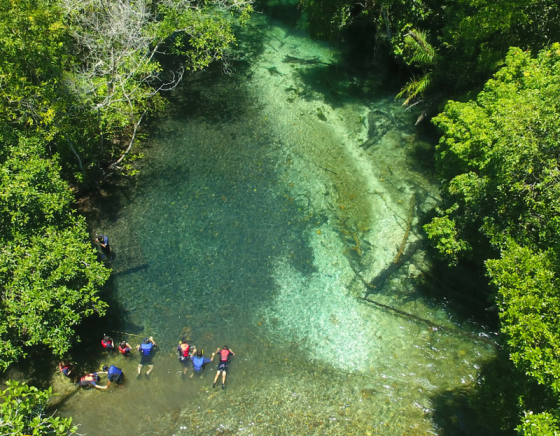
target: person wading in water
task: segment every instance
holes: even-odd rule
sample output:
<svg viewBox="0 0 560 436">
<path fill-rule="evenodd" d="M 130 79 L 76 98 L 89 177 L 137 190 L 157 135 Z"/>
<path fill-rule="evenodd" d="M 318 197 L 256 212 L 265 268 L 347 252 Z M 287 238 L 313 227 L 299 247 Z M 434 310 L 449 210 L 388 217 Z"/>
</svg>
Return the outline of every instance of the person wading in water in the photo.
<svg viewBox="0 0 560 436">
<path fill-rule="evenodd" d="M 235 356 L 235 353 L 228 348 L 225 344 L 221 351 L 219 347 L 215 354 L 220 354 L 220 358 L 216 376 L 213 383 L 213 388 L 215 388 L 216 383 L 219 377 L 220 373 L 222 373 L 222 389 L 225 389 L 225 382 L 227 369 L 229 361 L 229 356 L 231 355 Z"/>
</svg>

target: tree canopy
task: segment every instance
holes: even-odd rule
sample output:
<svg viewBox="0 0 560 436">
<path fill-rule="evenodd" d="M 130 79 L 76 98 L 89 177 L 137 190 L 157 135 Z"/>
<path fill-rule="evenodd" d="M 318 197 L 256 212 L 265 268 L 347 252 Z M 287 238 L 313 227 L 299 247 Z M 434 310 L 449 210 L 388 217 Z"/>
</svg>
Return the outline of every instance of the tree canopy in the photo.
<svg viewBox="0 0 560 436">
<path fill-rule="evenodd" d="M 440 252 L 452 264 L 464 257 L 485 262 L 487 273 L 496 292 L 494 297 L 499 311 L 501 330 L 505 335 L 510 358 L 519 369 L 560 397 L 560 294 L 558 286 L 560 243 L 559 208 L 560 116 L 560 45 L 556 42 L 533 58 L 528 51 L 513 47 L 506 56 L 505 64 L 486 85 L 475 101 L 461 102 L 450 101 L 434 121 L 443 134 L 436 149 L 437 170 L 441 178 L 443 201 L 437 216 L 424 228 Z M 526 410 L 520 397 L 519 404 L 524 417 L 516 429 L 521 435 L 546 435 L 559 433 L 557 410 Z"/>
<path fill-rule="evenodd" d="M 8 381 L 6 390 L 0 392 L 0 426 L 4 434 L 9 435 L 64 436 L 76 434 L 77 426 L 72 425 L 72 419 L 50 416 L 45 413 L 49 399 L 52 395 L 52 389 L 42 390 L 14 381 Z"/>
<path fill-rule="evenodd" d="M 435 0 L 391 0 L 357 3 L 346 0 L 300 0 L 304 10 L 308 13 L 310 33 L 318 38 L 336 39 L 342 30 L 358 23 L 369 23 L 377 29 L 377 41 L 384 41 L 398 59 L 410 66 L 412 73 L 410 80 L 403 88 L 401 96 L 405 97 L 407 104 L 422 102 L 425 108 L 432 113 L 449 97 L 468 97 L 476 94 L 484 83 L 502 64 L 504 58 L 511 46 L 516 46 L 537 51 L 549 44 L 560 39 L 560 5 L 555 0 L 508 0 L 497 2 L 489 0 L 463 0 L 457 1 Z"/>
<path fill-rule="evenodd" d="M 89 237 L 85 220 L 73 210 L 74 192 L 81 186 L 94 185 L 114 173 L 132 174 L 127 162 L 144 116 L 163 107 L 161 92 L 175 88 L 186 71 L 206 68 L 212 61 L 227 59 L 227 49 L 235 40 L 232 26 L 246 21 L 252 9 L 250 0 L 140 0 L 132 2 L 121 0 L 0 0 L 0 204 L 0 366 L 4 368 L 26 354 L 26 347 L 41 343 L 61 357 L 77 339 L 73 329 L 84 318 L 95 314 L 104 315 L 107 305 L 99 298 L 99 292 L 111 272 L 98 259 Z M 173 55 L 174 62 L 162 63 L 165 54 Z"/>
</svg>

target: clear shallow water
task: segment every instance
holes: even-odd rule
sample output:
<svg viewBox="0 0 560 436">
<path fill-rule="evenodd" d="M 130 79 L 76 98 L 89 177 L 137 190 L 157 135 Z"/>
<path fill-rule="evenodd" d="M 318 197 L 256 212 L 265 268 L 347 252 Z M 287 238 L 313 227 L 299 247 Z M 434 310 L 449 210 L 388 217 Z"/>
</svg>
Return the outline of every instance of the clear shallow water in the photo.
<svg viewBox="0 0 560 436">
<path fill-rule="evenodd" d="M 120 309 L 118 328 L 141 337 L 111 333 L 117 341 L 124 339 L 134 345 L 144 336 L 153 335 L 159 347 L 151 380 L 135 380 L 137 357 L 126 360 L 117 355 L 103 360 L 121 366 L 129 377 L 124 386 L 105 392 L 78 391 L 59 405 L 59 411 L 81 424 L 80 432 L 92 435 L 204 434 L 383 434 L 392 435 L 440 433 L 435 404 L 442 393 L 470 386 L 479 366 L 494 353 L 492 346 L 477 336 L 491 334 L 473 319 L 454 312 L 444 301 L 433 301 L 421 291 L 435 274 L 423 244 L 418 218 L 437 204 L 437 187 L 422 157 L 430 146 L 419 139 L 413 128 L 415 116 L 402 110 L 383 89 L 380 80 L 359 78 L 340 62 L 338 51 L 307 38 L 305 33 L 258 14 L 243 33 L 232 66 L 236 72 L 231 78 L 215 70 L 191 77 L 172 97 L 168 111 L 155 123 L 137 187 L 129 193 L 118 216 L 103 216 L 96 229 L 109 233 L 116 256 L 111 286 Z M 207 354 L 226 343 L 237 354 L 230 366 L 225 390 L 211 388 L 216 365 L 210 364 L 204 379 L 181 380 L 179 363 L 173 350 L 183 335 Z M 368 293 L 370 299 L 431 321 L 433 325 L 360 300 Z M 462 284 L 443 281 L 439 284 L 452 294 Z M 100 418 L 104 412 L 120 422 L 109 425 Z"/>
</svg>

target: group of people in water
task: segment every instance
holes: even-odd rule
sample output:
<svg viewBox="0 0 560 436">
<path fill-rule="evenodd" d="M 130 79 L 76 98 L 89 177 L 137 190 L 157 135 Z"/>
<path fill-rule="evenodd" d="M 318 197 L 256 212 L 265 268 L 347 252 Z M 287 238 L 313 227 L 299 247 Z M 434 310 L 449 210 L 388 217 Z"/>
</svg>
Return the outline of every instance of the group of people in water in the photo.
<svg viewBox="0 0 560 436">
<path fill-rule="evenodd" d="M 189 366 L 193 366 L 193 372 L 190 377 L 192 378 L 196 372 L 202 378 L 205 365 L 211 363 L 216 355 L 219 355 L 219 361 L 216 375 L 213 382 L 214 389 L 221 373 L 222 376 L 222 389 L 225 389 L 225 380 L 230 356 L 235 356 L 235 353 L 226 346 L 219 348 L 208 358 L 203 355 L 203 350 L 199 350 L 194 346 L 189 345 L 185 339 L 179 342 L 177 349 L 179 360 L 183 366 L 183 370 L 181 376 L 185 379 Z M 125 378 L 123 371 L 114 365 L 108 366 L 104 365 L 101 371 L 89 373 L 78 380 L 77 384 L 82 387 L 87 388 L 95 387 L 96 389 L 107 390 L 113 381 L 118 385 L 122 384 Z M 142 340 L 142 343 L 136 346 L 136 350 L 140 353 L 141 358 L 137 370 L 137 379 L 141 378 L 141 375 L 143 366 L 147 366 L 147 370 L 144 376 L 148 378 L 153 370 L 152 358 L 154 349 L 157 345 L 151 336 Z M 111 352 L 115 352 L 115 345 L 113 339 L 106 334 L 101 341 L 101 344 L 106 351 Z M 73 365 L 68 362 L 64 361 L 59 364 L 59 369 L 64 376 L 71 377 L 74 369 Z M 119 344 L 118 349 L 123 356 L 130 356 L 132 351 L 131 345 L 124 341 Z M 101 374 L 107 374 L 108 381 L 106 386 L 99 385 Z"/>
<path fill-rule="evenodd" d="M 185 379 L 188 369 L 192 364 L 193 372 L 191 378 L 198 373 L 202 379 L 205 365 L 211 363 L 216 355 L 220 355 L 216 375 L 213 382 L 213 389 L 222 374 L 222 389 L 224 389 L 230 355 L 235 357 L 235 353 L 226 346 L 219 348 L 208 358 L 204 356 L 202 350 L 188 344 L 184 337 L 176 348 L 179 360 L 183 366 L 181 377 Z M 109 366 L 103 365 L 102 371 L 92 372 L 76 380 L 78 385 L 85 388 L 93 387 L 103 390 L 108 389 L 111 383 L 122 384 L 125 378 L 123 370 L 114 365 Z M 152 336 L 144 339 L 141 344 L 137 345 L 136 349 L 141 355 L 137 370 L 137 379 L 141 379 L 143 365 L 148 367 L 144 377 L 148 378 L 153 370 L 152 358 L 154 349 L 157 345 Z M 95 240 L 101 250 L 101 260 L 114 260 L 107 235 L 99 234 Z M 73 377 L 74 365 L 67 361 L 59 362 L 59 369 L 63 375 L 69 378 Z M 101 344 L 106 351 L 115 352 L 115 343 L 111 337 L 104 335 Z M 118 351 L 124 356 L 130 356 L 132 352 L 132 346 L 123 340 L 118 347 Z M 101 374 L 107 374 L 108 381 L 106 386 L 99 385 Z"/>
</svg>

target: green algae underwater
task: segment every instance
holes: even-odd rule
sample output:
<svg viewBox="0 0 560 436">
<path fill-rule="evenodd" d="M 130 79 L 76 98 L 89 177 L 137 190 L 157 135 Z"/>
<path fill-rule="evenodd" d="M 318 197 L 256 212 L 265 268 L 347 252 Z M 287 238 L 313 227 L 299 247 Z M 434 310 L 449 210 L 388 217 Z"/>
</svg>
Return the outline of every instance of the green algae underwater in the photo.
<svg viewBox="0 0 560 436">
<path fill-rule="evenodd" d="M 405 111 L 383 84 L 387 74 L 382 68 L 364 77 L 346 64 L 339 49 L 309 39 L 295 11 L 269 1 L 266 14 L 256 14 L 244 30 L 230 62 L 230 76 L 217 67 L 189 77 L 170 97 L 171 104 L 152 126 L 136 187 L 121 199 L 119 212 L 100 216 L 95 229 L 109 235 L 115 255 L 111 283 L 112 297 L 119 305 L 118 331 L 108 332 L 117 342 L 125 340 L 134 346 L 145 336 L 153 336 L 159 347 L 150 379 L 135 379 L 139 357 L 106 356 L 102 362 L 122 367 L 127 377 L 122 387 L 113 386 L 107 391 L 78 391 L 58 373 L 52 382 L 59 393 L 57 411 L 80 424 L 79 432 L 91 435 L 201 435 L 220 434 L 261 435 L 358 435 L 482 434 L 459 399 L 473 386 L 479 367 L 494 355 L 493 332 L 474 314 L 480 307 L 457 307 L 446 296 L 470 289 L 468 279 L 441 278 L 427 251 L 421 220 L 438 204 L 438 188 L 428 156 L 431 146 L 414 128 L 415 114 Z M 181 379 L 181 367 L 174 350 L 182 337 L 209 354 L 226 344 L 237 354 L 230 364 L 225 389 L 212 388 L 217 359 L 207 367 L 203 377 Z M 439 287 L 440 296 L 426 290 Z"/>
</svg>

